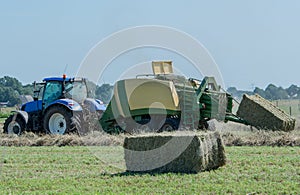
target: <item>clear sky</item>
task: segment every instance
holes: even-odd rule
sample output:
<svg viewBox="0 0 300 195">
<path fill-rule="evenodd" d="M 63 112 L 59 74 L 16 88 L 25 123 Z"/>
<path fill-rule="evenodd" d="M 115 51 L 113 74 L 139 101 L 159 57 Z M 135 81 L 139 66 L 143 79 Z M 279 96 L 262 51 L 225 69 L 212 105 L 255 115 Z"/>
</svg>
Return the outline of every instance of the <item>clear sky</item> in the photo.
<svg viewBox="0 0 300 195">
<path fill-rule="evenodd" d="M 24 83 L 30 83 L 35 80 L 40 80 L 44 77 L 62 75 L 67 64 L 67 75 L 75 75 L 81 62 L 91 48 L 100 41 L 111 34 L 122 29 L 142 25 L 163 25 L 178 29 L 191 35 L 203 44 L 214 58 L 219 67 L 225 83 L 226 87 L 235 86 L 240 89 L 250 90 L 254 85 L 264 89 L 270 82 L 279 86 L 287 87 L 293 84 L 300 85 L 300 0 L 240 0 L 212 1 L 197 0 L 193 1 L 159 0 L 148 1 L 144 0 L 112 0 L 108 1 L 94 0 L 79 1 L 73 0 L 48 0 L 43 1 L 33 0 L 20 1 L 14 0 L 0 0 L 0 57 L 1 77 L 5 75 L 14 76 Z M 109 75 L 105 82 L 109 82 Z M 110 74 L 114 74 L 113 70 Z"/>
</svg>

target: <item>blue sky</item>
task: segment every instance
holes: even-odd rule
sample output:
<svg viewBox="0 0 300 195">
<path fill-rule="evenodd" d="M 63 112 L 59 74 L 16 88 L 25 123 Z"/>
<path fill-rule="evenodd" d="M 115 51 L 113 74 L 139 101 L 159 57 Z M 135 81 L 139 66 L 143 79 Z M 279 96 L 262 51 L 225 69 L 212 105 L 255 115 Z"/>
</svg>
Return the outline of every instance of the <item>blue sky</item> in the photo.
<svg viewBox="0 0 300 195">
<path fill-rule="evenodd" d="M 147 1 L 138 0 L 116 1 L 78 1 L 74 0 L 50 1 L 40 1 L 36 0 L 20 1 L 13 0 L 7 1 L 0 0 L 0 58 L 1 76 L 7 75 L 14 76 L 24 83 L 30 83 L 35 80 L 40 80 L 44 77 L 61 75 L 68 63 L 67 75 L 75 75 L 83 59 L 94 45 L 109 35 L 122 29 L 142 25 L 160 25 L 172 27 L 190 34 L 204 45 L 213 57 L 218 65 L 225 83 L 225 87 L 235 86 L 241 89 L 251 90 L 253 86 L 264 88 L 270 83 L 285 87 L 295 84 L 300 85 L 300 57 L 299 53 L 300 37 L 300 1 L 294 0 L 285 1 L 267 0 L 240 1 L 242 0 L 210 1 L 177 1 L 167 0 L 161 1 L 157 0 Z M 121 74 L 116 71 L 110 71 L 105 79 L 99 82 L 113 82 L 108 78 L 119 76 L 114 74 Z M 152 51 L 144 50 L 143 55 L 150 55 Z M 123 59 L 130 64 L 130 56 Z M 192 70 L 190 74 L 194 76 Z M 115 61 L 121 63 L 121 60 Z"/>
</svg>

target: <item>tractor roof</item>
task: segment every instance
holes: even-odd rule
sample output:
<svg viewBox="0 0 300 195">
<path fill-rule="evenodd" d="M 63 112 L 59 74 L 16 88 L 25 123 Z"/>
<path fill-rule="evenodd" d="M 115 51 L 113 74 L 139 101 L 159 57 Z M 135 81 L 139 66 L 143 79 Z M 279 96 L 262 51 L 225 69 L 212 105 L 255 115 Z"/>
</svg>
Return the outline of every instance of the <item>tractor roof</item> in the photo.
<svg viewBox="0 0 300 195">
<path fill-rule="evenodd" d="M 60 81 L 61 82 L 65 80 L 65 81 L 69 81 L 73 79 L 72 78 L 68 78 L 64 79 L 61 77 L 48 77 L 50 78 L 45 78 L 42 80 L 46 82 L 51 81 Z"/>
<path fill-rule="evenodd" d="M 61 82 L 66 81 L 66 82 L 73 81 L 81 81 L 84 79 L 82 78 L 76 78 L 72 77 L 74 78 L 66 77 L 67 78 L 59 77 L 47 77 L 49 78 L 44 78 L 43 80 L 44 82 L 53 81 L 57 81 Z"/>
</svg>

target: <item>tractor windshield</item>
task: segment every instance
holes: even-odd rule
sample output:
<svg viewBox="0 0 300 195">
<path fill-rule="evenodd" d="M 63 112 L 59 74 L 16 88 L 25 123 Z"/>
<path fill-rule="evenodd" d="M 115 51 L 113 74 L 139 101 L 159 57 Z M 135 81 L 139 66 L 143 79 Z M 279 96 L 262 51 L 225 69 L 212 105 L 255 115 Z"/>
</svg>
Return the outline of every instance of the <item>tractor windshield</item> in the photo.
<svg viewBox="0 0 300 195">
<path fill-rule="evenodd" d="M 87 97 L 87 88 L 85 82 L 76 81 L 74 82 L 67 82 L 65 86 L 65 95 L 68 99 L 69 98 L 73 99 L 78 102 L 83 102 Z"/>
<path fill-rule="evenodd" d="M 49 104 L 54 101 L 60 98 L 58 97 L 61 97 L 62 91 L 62 87 L 61 82 L 55 81 L 50 81 L 52 82 L 47 82 L 45 87 L 43 99 L 44 99 L 44 102 L 46 105 Z"/>
</svg>

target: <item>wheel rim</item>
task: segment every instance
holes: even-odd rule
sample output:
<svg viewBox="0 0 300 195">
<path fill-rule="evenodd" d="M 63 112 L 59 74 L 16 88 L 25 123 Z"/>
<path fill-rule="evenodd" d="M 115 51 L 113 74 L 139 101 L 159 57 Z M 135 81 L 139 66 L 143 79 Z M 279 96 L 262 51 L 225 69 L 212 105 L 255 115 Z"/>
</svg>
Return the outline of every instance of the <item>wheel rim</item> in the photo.
<svg viewBox="0 0 300 195">
<path fill-rule="evenodd" d="M 145 124 L 143 125 L 142 125 L 137 129 L 140 130 L 142 132 L 150 132 L 151 130 L 149 126 Z"/>
<path fill-rule="evenodd" d="M 58 113 L 54 113 L 50 118 L 49 121 L 48 126 L 49 124 L 49 130 L 51 134 L 64 134 L 66 130 L 67 126 L 66 124 L 66 120 L 62 114 Z"/>
<path fill-rule="evenodd" d="M 173 126 L 167 123 L 165 123 L 161 129 L 161 131 L 170 131 L 174 130 Z"/>
<path fill-rule="evenodd" d="M 7 130 L 8 134 L 15 134 L 19 135 L 21 132 L 21 127 L 19 123 L 15 121 L 11 121 L 13 122 L 9 123 Z"/>
</svg>

